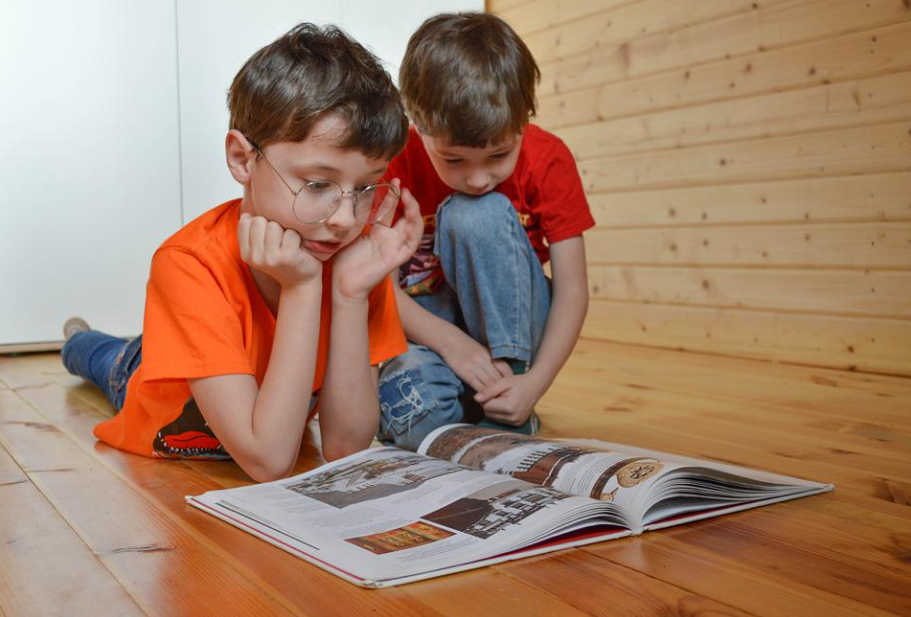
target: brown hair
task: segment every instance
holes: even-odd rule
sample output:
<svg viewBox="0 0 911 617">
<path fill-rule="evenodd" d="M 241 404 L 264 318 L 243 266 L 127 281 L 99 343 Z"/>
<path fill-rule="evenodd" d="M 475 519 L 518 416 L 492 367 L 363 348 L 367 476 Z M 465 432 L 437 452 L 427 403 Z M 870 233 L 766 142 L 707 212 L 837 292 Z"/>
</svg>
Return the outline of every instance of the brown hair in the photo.
<svg viewBox="0 0 911 617">
<path fill-rule="evenodd" d="M 483 13 L 439 14 L 426 20 L 410 38 L 400 72 L 399 85 L 411 119 L 422 133 L 436 137 L 447 137 L 453 146 L 486 147 L 488 143 L 496 143 L 511 133 L 521 133 L 535 112 L 535 87 L 540 78 L 540 72 L 531 53 L 512 28 L 498 17 Z"/>
<path fill-rule="evenodd" d="M 340 139 L 340 147 L 355 149 L 369 157 L 390 159 L 404 147 L 408 126 L 401 99 L 392 81 L 375 56 L 336 27 L 321 27 L 303 22 L 254 54 L 237 73 L 228 93 L 228 106 L 230 113 L 230 128 L 240 131 L 259 148 L 281 141 L 299 142 L 307 138 L 316 122 L 327 114 L 336 114 L 347 123 L 347 131 Z"/>
</svg>

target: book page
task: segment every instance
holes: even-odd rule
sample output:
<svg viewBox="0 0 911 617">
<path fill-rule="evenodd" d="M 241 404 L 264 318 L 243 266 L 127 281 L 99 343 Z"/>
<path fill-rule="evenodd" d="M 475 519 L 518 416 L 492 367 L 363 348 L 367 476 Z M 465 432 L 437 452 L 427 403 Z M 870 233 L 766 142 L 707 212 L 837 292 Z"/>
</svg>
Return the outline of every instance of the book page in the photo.
<svg viewBox="0 0 911 617">
<path fill-rule="evenodd" d="M 482 428 L 473 425 L 459 424 L 440 428 L 429 435 L 420 446 L 419 452 L 490 473 L 503 474 L 541 486 L 554 488 L 560 491 L 629 507 L 635 500 L 635 494 L 647 489 L 660 475 L 673 467 L 653 456 L 642 456 L 617 449 L 607 450 Z"/>
<path fill-rule="evenodd" d="M 630 455 L 659 460 L 663 466 L 661 472 L 651 481 L 651 485 L 636 493 L 633 500 L 622 505 L 638 517 L 638 527 L 632 527 L 637 532 L 641 529 L 655 529 L 761 506 L 833 490 L 833 485 L 734 465 L 590 439 L 586 440 L 567 440 L 566 444 L 609 450 L 621 448 Z"/>
<path fill-rule="evenodd" d="M 431 433 L 420 446 L 419 452 L 470 467 L 519 479 L 572 494 L 614 503 L 621 508 L 631 529 L 636 529 L 642 524 L 702 509 L 720 508 L 732 504 L 803 494 L 824 486 L 817 483 L 756 470 L 596 440 L 551 440 L 482 428 L 467 423 L 442 427 Z"/>
<path fill-rule="evenodd" d="M 557 534 L 587 526 L 620 525 L 621 518 L 610 504 L 601 504 L 513 478 L 483 473 L 444 461 L 392 448 L 379 448 L 359 453 L 286 480 L 209 493 L 188 499 L 193 504 L 354 582 L 387 580 L 447 568 L 515 550 Z"/>
<path fill-rule="evenodd" d="M 716 461 L 696 458 L 592 439 L 568 439 L 561 442 L 587 448 L 602 450 L 622 449 L 623 452 L 636 456 L 660 458 L 663 462 L 673 465 L 677 468 L 686 467 L 710 470 L 715 470 L 711 475 L 719 477 L 723 476 L 734 477 L 743 482 L 758 485 L 768 484 L 786 486 L 798 485 L 813 488 L 827 485 L 812 481 L 799 478 Z"/>
</svg>

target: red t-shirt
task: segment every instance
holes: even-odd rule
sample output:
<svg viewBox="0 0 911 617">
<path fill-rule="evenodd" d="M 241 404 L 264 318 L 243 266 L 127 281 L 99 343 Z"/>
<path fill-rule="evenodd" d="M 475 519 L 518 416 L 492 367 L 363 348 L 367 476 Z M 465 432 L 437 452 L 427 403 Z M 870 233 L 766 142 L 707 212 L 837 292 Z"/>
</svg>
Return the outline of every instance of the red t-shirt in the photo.
<svg viewBox="0 0 911 617">
<path fill-rule="evenodd" d="M 515 170 L 511 176 L 493 190 L 508 197 L 516 209 L 534 250 L 543 264 L 549 260 L 549 245 L 578 235 L 595 225 L 572 154 L 562 140 L 531 123 L 526 127 Z M 443 279 L 439 260 L 433 254 L 435 216 L 440 203 L 454 192 L 437 175 L 416 129 L 412 125 L 406 147 L 390 164 L 385 178 L 399 178 L 418 200 L 424 220 L 424 234 L 418 250 L 410 261 L 401 266 L 400 282 L 410 295 L 432 293 Z"/>
<path fill-rule="evenodd" d="M 147 289 L 141 364 L 128 382 L 124 407 L 115 417 L 94 427 L 97 438 L 115 447 L 145 456 L 214 459 L 230 458 L 204 420 L 191 396 L 187 379 L 229 374 L 251 374 L 261 386 L 269 362 L 277 322 L 259 291 L 247 265 L 241 260 L 237 237 L 240 200 L 231 201 L 206 212 L 170 237 L 154 255 Z M 376 364 L 407 351 L 391 283 L 388 277 L 369 294 L 368 332 L 371 364 Z M 331 294 L 323 291 L 320 330 L 313 392 L 320 390 L 328 360 L 331 316 Z M 331 260 L 323 266 L 323 290 L 331 289 Z"/>
</svg>

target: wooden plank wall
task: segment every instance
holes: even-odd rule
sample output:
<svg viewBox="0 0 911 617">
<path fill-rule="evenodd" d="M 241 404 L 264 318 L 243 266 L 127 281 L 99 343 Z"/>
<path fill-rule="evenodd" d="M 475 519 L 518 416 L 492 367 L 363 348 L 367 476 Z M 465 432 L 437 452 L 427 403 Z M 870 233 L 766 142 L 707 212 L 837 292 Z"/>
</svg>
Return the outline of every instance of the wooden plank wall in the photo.
<svg viewBox="0 0 911 617">
<path fill-rule="evenodd" d="M 488 10 L 508 20 L 527 43 L 541 66 L 538 124 L 562 137 L 574 152 L 599 226 L 586 236 L 592 301 L 584 337 L 864 371 L 911 375 L 911 0 L 488 0 Z"/>
</svg>

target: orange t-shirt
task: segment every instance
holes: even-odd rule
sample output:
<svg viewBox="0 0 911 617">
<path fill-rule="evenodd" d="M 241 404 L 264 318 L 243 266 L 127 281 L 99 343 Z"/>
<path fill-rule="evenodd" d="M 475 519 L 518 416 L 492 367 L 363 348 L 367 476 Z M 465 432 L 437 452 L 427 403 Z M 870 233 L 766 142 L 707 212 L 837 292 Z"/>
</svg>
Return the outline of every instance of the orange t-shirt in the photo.
<svg viewBox="0 0 911 617">
<path fill-rule="evenodd" d="M 241 260 L 237 238 L 240 200 L 234 200 L 208 211 L 177 232 L 158 249 L 153 257 L 147 290 L 141 364 L 129 380 L 123 409 L 113 418 L 94 427 L 95 437 L 117 448 L 150 457 L 230 458 L 202 417 L 190 393 L 188 379 L 228 374 L 251 374 L 261 386 L 269 362 L 276 326 L 275 318 L 262 297 L 246 264 Z M 407 347 L 389 277 L 370 292 L 368 326 L 370 361 L 374 365 L 406 351 Z M 313 389 L 315 394 L 322 385 L 328 357 L 332 294 L 323 293 L 320 332 Z M 331 261 L 323 267 L 323 290 L 331 289 Z"/>
</svg>

